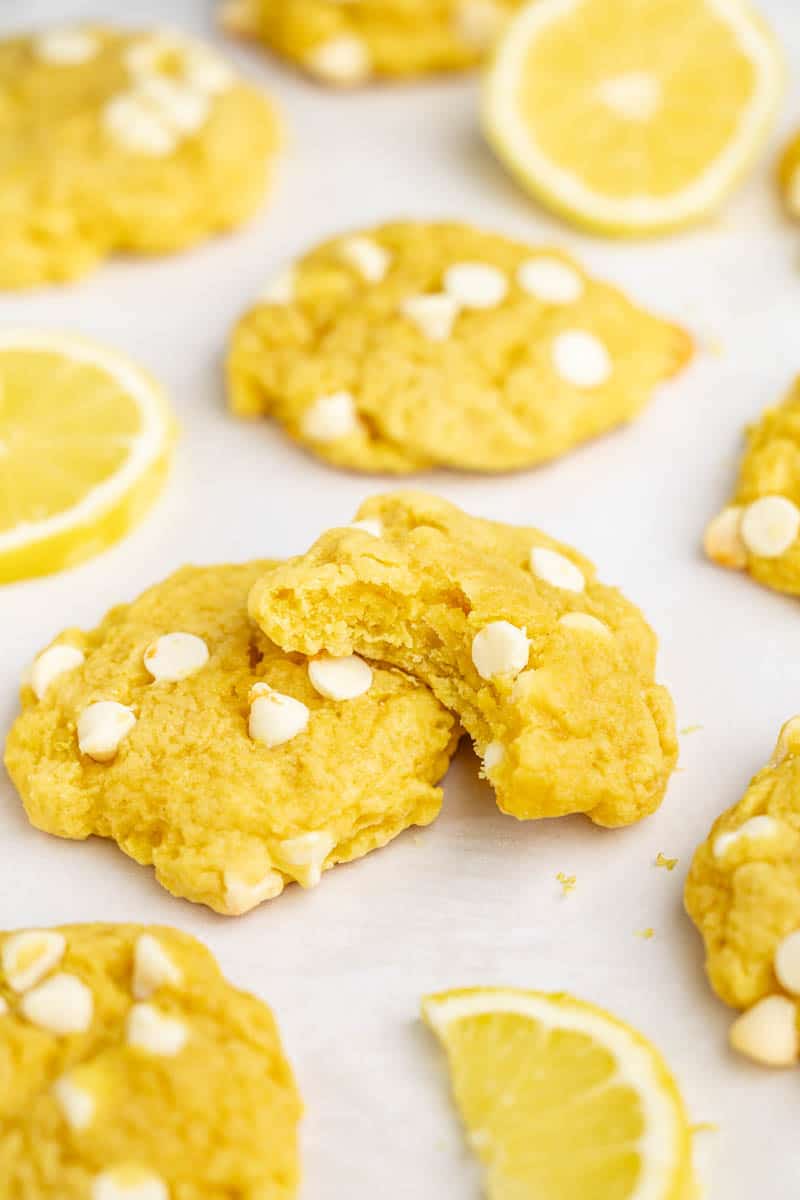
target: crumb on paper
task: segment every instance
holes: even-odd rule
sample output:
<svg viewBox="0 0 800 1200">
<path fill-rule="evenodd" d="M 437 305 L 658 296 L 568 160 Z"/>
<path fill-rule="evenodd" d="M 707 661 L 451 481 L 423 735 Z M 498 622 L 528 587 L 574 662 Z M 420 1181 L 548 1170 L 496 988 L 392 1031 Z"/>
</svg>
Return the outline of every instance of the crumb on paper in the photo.
<svg viewBox="0 0 800 1200">
<path fill-rule="evenodd" d="M 697 1134 L 715 1132 L 719 1132 L 719 1125 L 714 1122 L 705 1121 L 695 1123 L 690 1126 L 690 1132 L 693 1136 Z"/>
<path fill-rule="evenodd" d="M 679 736 L 689 736 L 695 733 L 702 731 L 704 727 L 702 724 L 696 723 L 682 727 L 679 731 Z"/>
<path fill-rule="evenodd" d="M 636 931 L 636 936 L 641 938 L 645 940 L 651 940 L 655 935 L 655 931 L 651 926 L 640 931 Z"/>
<path fill-rule="evenodd" d="M 653 865 L 657 867 L 665 868 L 668 871 L 673 871 L 677 865 L 679 861 L 677 858 L 669 858 L 659 851 Z"/>
<path fill-rule="evenodd" d="M 563 872 L 559 872 L 556 877 L 562 888 L 562 893 L 565 897 L 576 888 L 576 876 L 572 875 L 567 875 Z"/>
</svg>

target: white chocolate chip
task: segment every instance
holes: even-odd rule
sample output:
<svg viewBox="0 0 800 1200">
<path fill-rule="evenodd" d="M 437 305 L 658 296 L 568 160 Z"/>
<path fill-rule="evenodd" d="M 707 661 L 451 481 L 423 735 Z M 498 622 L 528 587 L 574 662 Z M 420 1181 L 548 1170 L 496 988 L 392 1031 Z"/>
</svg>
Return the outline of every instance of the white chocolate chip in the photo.
<svg viewBox="0 0 800 1200">
<path fill-rule="evenodd" d="M 736 830 L 721 833 L 716 836 L 713 843 L 713 853 L 716 858 L 723 858 L 731 846 L 744 838 L 755 839 L 773 837 L 780 831 L 780 825 L 775 819 L 768 815 L 758 815 L 748 819 Z"/>
<path fill-rule="evenodd" d="M 162 1178 L 148 1169 L 132 1164 L 126 1164 L 103 1172 L 95 1177 L 92 1183 L 91 1200 L 169 1200 L 169 1190 Z"/>
<path fill-rule="evenodd" d="M 156 682 L 175 682 L 185 679 L 198 671 L 207 663 L 209 656 L 208 647 L 203 639 L 195 635 L 182 632 L 174 632 L 162 636 L 150 643 L 144 653 L 144 666 Z"/>
<path fill-rule="evenodd" d="M 359 530 L 375 537 L 381 537 L 384 531 L 382 522 L 377 518 L 365 518 L 353 521 L 349 524 L 348 528 Z"/>
<path fill-rule="evenodd" d="M 77 732 L 79 748 L 82 753 L 99 762 L 106 762 L 114 757 L 122 740 L 130 733 L 136 723 L 136 717 L 130 708 L 114 701 L 98 701 L 87 706 L 80 715 L 77 725 Z"/>
<path fill-rule="evenodd" d="M 584 282 L 578 271 L 557 257 L 543 255 L 526 261 L 520 265 L 517 274 L 517 281 L 521 289 L 542 302 L 561 305 L 576 302 L 584 292 Z"/>
<path fill-rule="evenodd" d="M 236 83 L 236 75 L 227 62 L 201 44 L 192 44 L 186 57 L 186 81 L 193 87 L 211 96 L 217 96 L 229 90 Z"/>
<path fill-rule="evenodd" d="M 800 510 L 791 500 L 779 495 L 761 497 L 745 508 L 741 521 L 741 537 L 748 550 L 754 555 L 766 558 L 775 558 L 781 556 L 792 546 L 800 529 Z"/>
<path fill-rule="evenodd" d="M 295 268 L 290 265 L 277 274 L 258 296 L 258 300 L 264 303 L 285 305 L 293 302 L 295 293 Z"/>
<path fill-rule="evenodd" d="M 356 270 L 367 283 L 375 283 L 383 280 L 390 266 L 392 255 L 375 240 L 361 236 L 355 236 L 345 239 L 339 246 L 339 252 L 346 262 Z"/>
<path fill-rule="evenodd" d="M 581 612 L 570 612 L 561 616 L 558 623 L 562 626 L 569 629 L 586 632 L 594 636 L 611 637 L 611 632 L 609 627 L 597 618 L 589 614 Z"/>
<path fill-rule="evenodd" d="M 324 697 L 337 701 L 352 700 L 367 692 L 371 687 L 373 676 L 372 668 L 361 658 L 355 654 L 339 657 L 322 654 L 308 662 L 308 675 L 313 687 Z"/>
<path fill-rule="evenodd" d="M 530 566 L 534 575 L 551 585 L 560 589 L 575 592 L 583 592 L 585 588 L 585 579 L 581 570 L 570 560 L 563 555 L 546 547 L 533 547 L 530 553 Z"/>
<path fill-rule="evenodd" d="M 34 38 L 33 45 L 34 53 L 41 61 L 61 65 L 76 65 L 81 64 L 96 56 L 100 47 L 99 39 L 88 31 L 77 29 L 65 29 L 47 32 Z"/>
<path fill-rule="evenodd" d="M 265 683 L 257 683 L 250 691 L 249 737 L 269 748 L 274 748 L 286 743 L 305 730 L 310 719 L 310 711 L 305 704 L 292 697 L 274 690 Z"/>
<path fill-rule="evenodd" d="M 79 978 L 66 973 L 57 973 L 25 994 L 20 1003 L 20 1010 L 25 1018 L 34 1025 L 58 1035 L 67 1035 L 86 1032 L 91 1024 L 94 1006 L 92 992 Z"/>
<path fill-rule="evenodd" d="M 729 1040 L 733 1049 L 762 1065 L 780 1067 L 793 1065 L 798 1057 L 797 1014 L 795 1004 L 787 998 L 779 995 L 770 995 L 759 1001 L 734 1021 L 729 1032 Z"/>
<path fill-rule="evenodd" d="M 55 930 L 29 930 L 13 934 L 6 938 L 2 946 L 2 969 L 9 984 L 15 992 L 24 992 L 39 983 L 62 959 L 66 949 L 66 938 Z"/>
<path fill-rule="evenodd" d="M 597 387 L 607 382 L 613 371 L 612 361 L 606 346 L 592 334 L 579 329 L 560 333 L 554 340 L 552 347 L 552 355 L 556 372 L 564 381 L 578 388 L 589 389 Z"/>
<path fill-rule="evenodd" d="M 129 1044 L 152 1054 L 160 1056 L 174 1056 L 179 1053 L 188 1040 L 188 1030 L 183 1022 L 165 1015 L 152 1005 L 145 1003 L 135 1003 L 129 1011 L 126 1024 L 126 1036 Z"/>
<path fill-rule="evenodd" d="M 529 654 L 529 643 L 525 629 L 521 629 L 505 620 L 498 620 L 490 623 L 478 632 L 473 639 L 471 653 L 473 664 L 483 680 L 491 680 L 496 676 L 517 674 L 527 666 Z"/>
<path fill-rule="evenodd" d="M 461 308 L 483 310 L 497 307 L 508 293 L 508 285 L 506 277 L 502 271 L 490 265 L 479 263 L 464 262 L 453 265 L 444 274 L 444 289 L 447 295 L 451 296 Z"/>
<path fill-rule="evenodd" d="M 482 50 L 493 44 L 503 24 L 504 14 L 494 0 L 460 0 L 455 11 L 454 21 L 456 34 L 469 45 Z"/>
<path fill-rule="evenodd" d="M 312 440 L 323 442 L 328 442 L 351 436 L 359 431 L 359 424 L 355 400 L 349 391 L 340 391 L 332 394 L 320 397 L 304 412 L 301 425 L 303 435 Z"/>
<path fill-rule="evenodd" d="M 401 313 L 416 326 L 419 331 L 431 342 L 443 342 L 448 340 L 459 312 L 459 306 L 453 297 L 443 293 L 423 294 L 409 297 L 401 304 Z"/>
<path fill-rule="evenodd" d="M 251 910 L 264 901 L 275 898 L 281 894 L 284 889 L 284 878 L 278 871 L 269 870 L 264 877 L 255 883 L 248 883 L 233 871 L 225 870 L 224 875 L 226 912 L 230 915 L 241 915 Z"/>
<path fill-rule="evenodd" d="M 646 122 L 652 119 L 661 107 L 663 102 L 663 90 L 659 79 L 654 73 L 642 71 L 631 71 L 600 81 L 596 88 L 596 93 L 601 102 L 616 115 L 626 120 L 636 122 Z"/>
<path fill-rule="evenodd" d="M 172 154 L 178 143 L 178 138 L 144 96 L 132 91 L 113 97 L 103 109 L 103 122 L 109 133 L 124 149 L 153 157 L 166 157 Z"/>
<path fill-rule="evenodd" d="M 309 832 L 281 842 L 278 846 L 276 854 L 281 866 L 304 888 L 313 888 L 319 884 L 324 863 L 336 844 L 335 838 L 326 830 Z"/>
<path fill-rule="evenodd" d="M 773 767 L 777 766 L 788 757 L 800 753 L 800 716 L 795 716 L 784 723 L 780 731 L 769 765 Z"/>
<path fill-rule="evenodd" d="M 780 985 L 791 994 L 800 995 L 800 929 L 784 937 L 777 947 L 773 960 L 775 975 Z"/>
<path fill-rule="evenodd" d="M 494 767 L 498 766 L 505 756 L 505 746 L 499 741 L 493 741 L 486 746 L 483 756 L 483 765 L 484 769 L 488 774 Z"/>
<path fill-rule="evenodd" d="M 53 1094 L 67 1122 L 72 1129 L 78 1131 L 84 1130 L 91 1125 L 95 1112 L 95 1101 L 93 1096 L 83 1088 L 77 1085 L 70 1077 L 65 1075 L 56 1080 L 52 1087 Z"/>
<path fill-rule="evenodd" d="M 138 85 L 135 94 L 149 104 L 167 128 L 175 134 L 184 135 L 193 134 L 204 125 L 209 116 L 211 101 L 206 93 L 172 79 L 155 76 L 143 79 Z"/>
<path fill-rule="evenodd" d="M 76 647 L 65 644 L 60 644 L 51 647 L 36 658 L 31 669 L 30 678 L 30 684 L 38 700 L 42 700 L 53 681 L 61 675 L 81 665 L 85 660 L 85 654 Z"/>
<path fill-rule="evenodd" d="M 181 972 L 156 938 L 146 933 L 139 936 L 134 949 L 132 984 L 133 995 L 138 1000 L 148 999 L 156 990 L 166 985 L 178 986 L 182 978 Z"/>
<path fill-rule="evenodd" d="M 317 77 L 332 84 L 345 86 L 358 84 L 368 79 L 371 73 L 371 61 L 368 49 L 362 39 L 354 35 L 342 35 L 320 44 L 306 57 L 305 64 L 308 70 Z"/>
<path fill-rule="evenodd" d="M 709 559 L 721 565 L 735 569 L 744 569 L 747 564 L 747 550 L 741 536 L 741 525 L 742 509 L 738 506 L 729 506 L 712 519 L 706 529 L 703 542 L 705 551 Z"/>
</svg>

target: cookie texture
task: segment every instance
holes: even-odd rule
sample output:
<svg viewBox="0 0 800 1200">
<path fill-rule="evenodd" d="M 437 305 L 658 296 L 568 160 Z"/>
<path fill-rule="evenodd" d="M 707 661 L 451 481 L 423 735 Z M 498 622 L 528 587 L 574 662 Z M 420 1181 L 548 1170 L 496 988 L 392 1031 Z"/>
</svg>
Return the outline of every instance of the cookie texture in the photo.
<svg viewBox="0 0 800 1200">
<path fill-rule="evenodd" d="M 715 992 L 730 1006 L 752 1010 L 767 998 L 778 995 L 795 999 L 800 995 L 800 978 L 797 961 L 798 939 L 792 937 L 800 932 L 800 717 L 785 723 L 770 762 L 754 777 L 742 799 L 716 820 L 706 841 L 697 849 L 685 886 L 686 909 L 705 941 L 707 975 Z"/>
<path fill-rule="evenodd" d="M 795 220 L 800 220 L 800 132 L 798 132 L 789 143 L 781 159 L 779 167 L 779 184 L 787 211 Z"/>
<path fill-rule="evenodd" d="M 182 569 L 129 605 L 117 606 L 94 631 L 66 630 L 38 657 L 22 690 L 22 712 L 9 733 L 4 760 L 34 826 L 64 838 L 109 837 L 137 862 L 154 866 L 157 880 L 172 893 L 234 916 L 280 894 L 287 881 L 316 886 L 323 871 L 382 846 L 408 826 L 429 824 L 441 808 L 441 791 L 436 785 L 445 772 L 456 740 L 455 721 L 426 688 L 397 670 L 359 663 L 309 665 L 302 656 L 284 654 L 249 622 L 247 591 L 270 563 Z"/>
<path fill-rule="evenodd" d="M 692 352 L 685 332 L 635 307 L 618 290 L 590 278 L 571 258 L 557 250 L 535 248 L 463 225 L 404 222 L 334 239 L 308 254 L 272 283 L 234 329 L 228 360 L 229 400 L 232 411 L 243 416 L 272 416 L 294 440 L 335 465 L 365 471 L 408 473 L 437 466 L 491 472 L 523 468 L 559 456 L 574 446 L 635 417 L 658 384 L 680 369 Z"/>
<path fill-rule="evenodd" d="M 704 542 L 707 555 L 719 565 L 746 571 L 762 584 L 782 592 L 800 595 L 800 438 L 800 381 L 799 377 L 786 399 L 780 404 L 767 410 L 758 422 L 747 431 L 745 451 L 740 467 L 738 482 L 730 502 L 708 525 Z"/>
<path fill-rule="evenodd" d="M 483 60 L 510 15 L 520 6 L 521 0 L 385 0 L 378 4 L 366 0 L 225 0 L 221 7 L 221 23 L 229 32 L 255 38 L 321 81 L 332 86 L 354 86 L 374 78 L 401 77 L 473 67 Z"/>
<path fill-rule="evenodd" d="M 369 528 L 329 530 L 308 553 L 266 572 L 250 593 L 250 612 L 269 637 L 290 651 L 341 655 L 357 652 L 372 660 L 395 664 L 428 684 L 440 701 L 457 714 L 472 739 L 502 810 L 523 819 L 583 812 L 600 825 L 627 825 L 658 807 L 677 756 L 672 701 L 654 679 L 656 639 L 638 610 L 617 591 L 597 582 L 593 566 L 579 554 L 537 531 L 473 518 L 441 499 L 410 491 L 373 498 L 358 513 Z"/>
<path fill-rule="evenodd" d="M 168 31 L 126 32 L 88 25 L 0 41 L 0 229 L 0 287 L 13 288 L 78 278 L 114 251 L 154 254 L 179 250 L 215 232 L 232 228 L 247 219 L 261 202 L 279 139 L 275 114 L 261 93 L 241 81 L 211 48 Z"/>
<path fill-rule="evenodd" d="M 201 1200 L 234 1195 L 242 1200 L 287 1200 L 296 1195 L 298 1180 L 297 1128 L 302 1106 L 272 1015 L 264 1003 L 228 984 L 209 951 L 192 937 L 165 926 L 87 924 L 0 934 L 0 1172 L 6 1196 L 37 1200 Z"/>
</svg>

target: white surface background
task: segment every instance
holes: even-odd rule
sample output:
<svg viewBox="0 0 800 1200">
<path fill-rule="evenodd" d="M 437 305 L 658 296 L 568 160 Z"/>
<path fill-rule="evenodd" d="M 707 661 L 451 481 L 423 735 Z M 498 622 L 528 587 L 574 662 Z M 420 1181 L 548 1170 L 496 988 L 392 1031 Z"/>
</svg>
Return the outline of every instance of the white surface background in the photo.
<svg viewBox="0 0 800 1200">
<path fill-rule="evenodd" d="M 167 494 L 142 526 L 113 550 L 76 570 L 0 590 L 0 724 L 11 723 L 22 666 L 65 624 L 93 625 L 110 605 L 132 597 L 180 564 L 299 553 L 323 527 L 348 520 L 359 500 L 388 481 L 333 472 L 296 450 L 271 425 L 241 425 L 226 415 L 220 366 L 228 330 L 248 301 L 286 260 L 333 231 L 401 216 L 464 218 L 533 241 L 557 241 L 651 306 L 684 321 L 706 347 L 718 341 L 723 353 L 702 353 L 687 375 L 663 390 L 637 424 L 544 469 L 503 479 L 437 474 L 416 481 L 479 514 L 537 525 L 579 547 L 641 605 L 662 638 L 661 677 L 674 690 L 681 727 L 699 722 L 703 730 L 683 738 L 681 763 L 660 813 L 630 831 L 604 832 L 579 819 L 521 825 L 498 813 L 466 747 L 450 772 L 440 821 L 351 867 L 336 868 L 312 894 L 295 889 L 243 919 L 226 919 L 171 897 L 111 843 L 64 843 L 31 829 L 5 776 L 0 781 L 0 927 L 102 919 L 173 923 L 207 941 L 232 979 L 268 1000 L 276 1011 L 308 1107 L 303 1136 L 306 1200 L 348 1200 L 367 1197 L 476 1200 L 480 1188 L 449 1102 L 440 1051 L 416 1019 L 420 995 L 432 989 L 497 982 L 572 992 L 612 1009 L 657 1041 L 679 1078 L 694 1118 L 720 1125 L 702 1140 L 712 1162 L 710 1200 L 788 1200 L 800 1194 L 800 1081 L 796 1072 L 774 1075 L 733 1060 L 725 1047 L 729 1015 L 705 983 L 699 939 L 682 910 L 681 889 L 693 848 L 769 755 L 781 722 L 800 709 L 800 615 L 797 604 L 706 564 L 697 549 L 703 526 L 732 485 L 742 426 L 783 393 L 800 365 L 800 233 L 779 212 L 771 177 L 776 151 L 792 124 L 800 124 L 800 15 L 795 0 L 761 0 L 795 68 L 779 130 L 760 167 L 713 227 L 653 243 L 621 244 L 585 238 L 551 220 L 522 195 L 493 159 L 476 130 L 474 81 L 455 80 L 336 96 L 315 88 L 254 51 L 233 46 L 231 56 L 281 103 L 290 137 L 275 192 L 250 228 L 170 260 L 112 262 L 78 285 L 0 297 L 0 321 L 80 331 L 131 353 L 169 386 L 184 431 Z M 139 0 L 134 7 L 107 0 L 2 0 L 0 32 L 90 16 L 177 24 L 213 36 L 211 5 L 197 0 Z M 560 871 L 577 874 L 577 889 L 565 900 L 554 876 Z M 659 850 L 681 861 L 673 873 L 653 868 Z M 650 942 L 635 936 L 648 925 L 656 931 Z"/>
</svg>

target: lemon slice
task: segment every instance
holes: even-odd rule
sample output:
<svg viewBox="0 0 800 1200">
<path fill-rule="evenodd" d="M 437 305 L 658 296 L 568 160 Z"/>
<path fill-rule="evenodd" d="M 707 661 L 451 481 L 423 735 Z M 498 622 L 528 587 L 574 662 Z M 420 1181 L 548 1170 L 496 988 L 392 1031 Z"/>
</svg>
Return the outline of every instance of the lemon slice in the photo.
<svg viewBox="0 0 800 1200">
<path fill-rule="evenodd" d="M 600 1009 L 569 997 L 504 988 L 451 991 L 425 998 L 422 1013 L 447 1050 L 456 1100 L 474 1149 L 487 1169 L 487 1193 L 491 1200 L 689 1200 L 694 1197 L 690 1127 L 676 1084 L 656 1050 L 640 1035 Z"/>
<path fill-rule="evenodd" d="M 0 332 L 0 583 L 50 573 L 94 555 L 120 538 L 137 522 L 159 493 L 167 472 L 175 431 L 172 414 L 159 386 L 147 374 L 118 354 L 72 336 L 20 330 Z"/>
<path fill-rule="evenodd" d="M 776 41 L 746 0 L 532 0 L 512 20 L 498 46 L 486 79 L 483 122 L 489 139 L 500 157 L 540 201 L 584 227 L 621 235 L 642 235 L 696 222 L 715 211 L 753 159 L 768 130 L 782 91 L 785 70 Z"/>
</svg>

